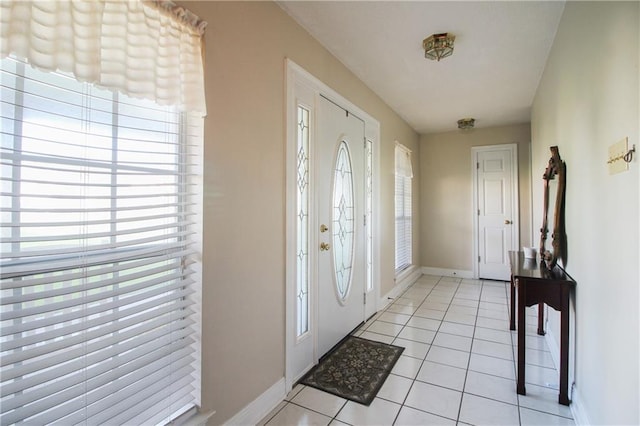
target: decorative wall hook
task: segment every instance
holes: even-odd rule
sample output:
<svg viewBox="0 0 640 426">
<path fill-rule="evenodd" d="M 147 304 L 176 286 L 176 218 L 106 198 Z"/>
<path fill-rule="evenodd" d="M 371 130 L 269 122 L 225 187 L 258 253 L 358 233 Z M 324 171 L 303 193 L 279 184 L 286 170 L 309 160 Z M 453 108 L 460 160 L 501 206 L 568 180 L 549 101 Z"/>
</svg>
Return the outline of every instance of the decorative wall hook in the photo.
<svg viewBox="0 0 640 426">
<path fill-rule="evenodd" d="M 610 158 L 607 162 L 607 164 L 611 164 L 621 160 L 625 161 L 627 163 L 631 163 L 633 159 L 633 156 L 636 151 L 635 143 L 632 148 L 632 149 L 628 150 L 625 154 L 621 154 L 617 156 L 613 157 Z"/>
</svg>

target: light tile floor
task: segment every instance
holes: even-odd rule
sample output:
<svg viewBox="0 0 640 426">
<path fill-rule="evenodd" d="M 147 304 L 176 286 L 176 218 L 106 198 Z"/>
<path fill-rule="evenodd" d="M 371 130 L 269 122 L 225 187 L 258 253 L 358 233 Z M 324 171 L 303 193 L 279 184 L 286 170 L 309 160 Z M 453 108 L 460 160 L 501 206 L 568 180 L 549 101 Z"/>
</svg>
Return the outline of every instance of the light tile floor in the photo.
<svg viewBox="0 0 640 426">
<path fill-rule="evenodd" d="M 385 309 L 355 331 L 355 335 L 404 347 L 403 353 L 372 404 L 367 407 L 306 386 L 297 385 L 279 406 L 263 419 L 261 425 L 453 425 L 574 425 L 569 407 L 558 404 L 558 375 L 545 340 L 536 334 L 536 310 L 528 307 L 526 365 L 527 396 L 516 395 L 516 332 L 509 332 L 508 283 L 424 275 Z"/>
</svg>

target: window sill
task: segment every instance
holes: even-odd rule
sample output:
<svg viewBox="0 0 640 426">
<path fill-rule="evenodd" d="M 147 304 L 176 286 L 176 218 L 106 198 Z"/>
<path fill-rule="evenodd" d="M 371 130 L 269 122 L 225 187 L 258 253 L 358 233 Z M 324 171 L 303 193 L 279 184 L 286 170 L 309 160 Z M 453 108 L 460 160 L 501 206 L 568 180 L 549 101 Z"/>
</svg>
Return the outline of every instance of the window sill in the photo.
<svg viewBox="0 0 640 426">
<path fill-rule="evenodd" d="M 395 281 L 396 285 L 401 284 L 403 284 L 406 280 L 410 280 L 412 279 L 414 275 L 418 273 L 420 268 L 414 265 L 411 265 L 400 271 L 396 272 L 395 279 Z"/>
</svg>

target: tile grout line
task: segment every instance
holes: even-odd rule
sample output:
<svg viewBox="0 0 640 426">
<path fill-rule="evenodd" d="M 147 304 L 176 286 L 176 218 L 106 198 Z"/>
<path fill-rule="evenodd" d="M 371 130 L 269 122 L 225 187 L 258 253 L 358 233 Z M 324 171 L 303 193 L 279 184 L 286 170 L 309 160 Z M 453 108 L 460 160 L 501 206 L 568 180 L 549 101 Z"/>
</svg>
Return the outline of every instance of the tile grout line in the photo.
<svg viewBox="0 0 640 426">
<path fill-rule="evenodd" d="M 420 366 L 405 397 L 402 405 L 394 421 L 394 425 L 403 407 L 405 407 L 405 403 L 409 395 L 415 384 L 418 380 L 417 377 L 425 362 L 427 357 L 433 346 L 433 343 L 436 337 L 439 332 L 441 326 L 452 303 L 454 297 L 452 296 L 443 317 L 438 326 L 438 328 L 435 332 L 434 337 L 426 352 L 424 357 L 421 362 Z M 433 286 L 429 292 L 425 297 L 412 316 L 413 317 L 419 308 L 419 307 L 423 305 L 429 296 L 433 291 L 442 281 L 444 277 L 440 277 L 437 283 Z M 415 408 L 413 408 L 419 411 L 424 412 L 431 415 L 437 416 L 448 419 L 453 420 L 444 416 Z M 460 280 L 456 286 L 456 292 L 460 284 Z M 425 382 L 420 381 L 421 384 Z"/>
<path fill-rule="evenodd" d="M 458 413 L 456 421 L 459 423 L 461 421 L 460 418 L 462 407 L 464 397 L 467 379 L 469 371 L 473 346 L 473 341 L 475 336 L 478 316 L 478 312 L 476 312 L 476 316 L 473 328 L 471 346 L 469 350 L 469 356 L 465 373 L 465 376 L 462 388 L 461 395 L 460 403 L 458 409 Z M 481 285 L 480 292 L 478 300 L 478 311 L 479 309 L 479 305 L 482 298 L 482 293 L 484 289 L 484 281 L 481 281 Z"/>
<path fill-rule="evenodd" d="M 522 424 L 521 411 L 520 400 L 520 396 L 517 392 L 517 382 L 518 378 L 517 365 L 517 353 L 516 347 L 514 344 L 514 336 L 511 329 L 509 329 L 509 332 L 511 340 L 511 350 L 513 357 L 513 369 L 515 377 L 516 389 L 516 399 L 518 410 L 518 419 L 521 426 Z M 510 326 L 511 321 L 511 317 L 514 304 L 514 301 L 511 300 L 511 283 L 509 282 L 505 287 L 505 296 L 507 301 L 508 311 L 508 321 Z"/>
<path fill-rule="evenodd" d="M 416 370 L 416 376 L 412 380 L 411 384 L 404 398 L 396 415 L 393 420 L 392 425 L 396 423 L 401 411 L 405 407 L 405 403 L 410 393 L 414 386 L 417 379 L 416 378 L 423 365 L 427 355 L 430 350 L 432 345 L 430 344 L 424 357 L 420 363 L 420 367 Z M 442 277 L 440 277 L 435 285 L 431 287 L 418 306 L 413 311 L 407 323 L 403 324 L 400 330 L 397 335 L 393 338 L 392 344 L 396 343 L 397 338 L 407 326 L 408 322 L 415 316 L 415 312 L 417 312 L 424 303 L 429 296 L 439 283 Z M 410 287 L 405 290 L 402 294 L 403 295 L 411 289 L 412 289 L 415 284 L 414 282 Z"/>
<path fill-rule="evenodd" d="M 424 357 L 420 363 L 420 367 L 418 368 L 409 388 L 397 413 L 391 425 L 395 425 L 402 410 L 405 406 L 406 401 L 414 386 L 417 379 L 417 376 L 421 369 L 424 364 L 426 357 L 431 349 L 432 345 L 430 344 Z M 436 288 L 441 278 L 440 278 L 436 284 L 431 288 L 413 312 L 410 317 L 407 323 L 415 316 L 415 312 L 417 312 L 432 292 L 434 288 Z M 398 334 L 398 336 L 407 325 L 405 323 Z M 403 294 L 415 285 L 414 282 Z M 393 341 L 394 343 L 397 338 L 397 335 Z"/>
</svg>

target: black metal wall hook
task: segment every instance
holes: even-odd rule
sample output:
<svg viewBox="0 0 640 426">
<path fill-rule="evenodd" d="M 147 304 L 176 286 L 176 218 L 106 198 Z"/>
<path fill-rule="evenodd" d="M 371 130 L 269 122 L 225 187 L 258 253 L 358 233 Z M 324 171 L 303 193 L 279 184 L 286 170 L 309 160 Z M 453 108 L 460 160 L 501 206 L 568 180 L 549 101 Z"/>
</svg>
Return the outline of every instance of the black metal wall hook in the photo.
<svg viewBox="0 0 640 426">
<path fill-rule="evenodd" d="M 627 163 L 629 163 L 633 160 L 633 156 L 636 150 L 635 144 L 634 144 L 631 150 L 630 150 L 623 156 L 623 160 Z"/>
</svg>

